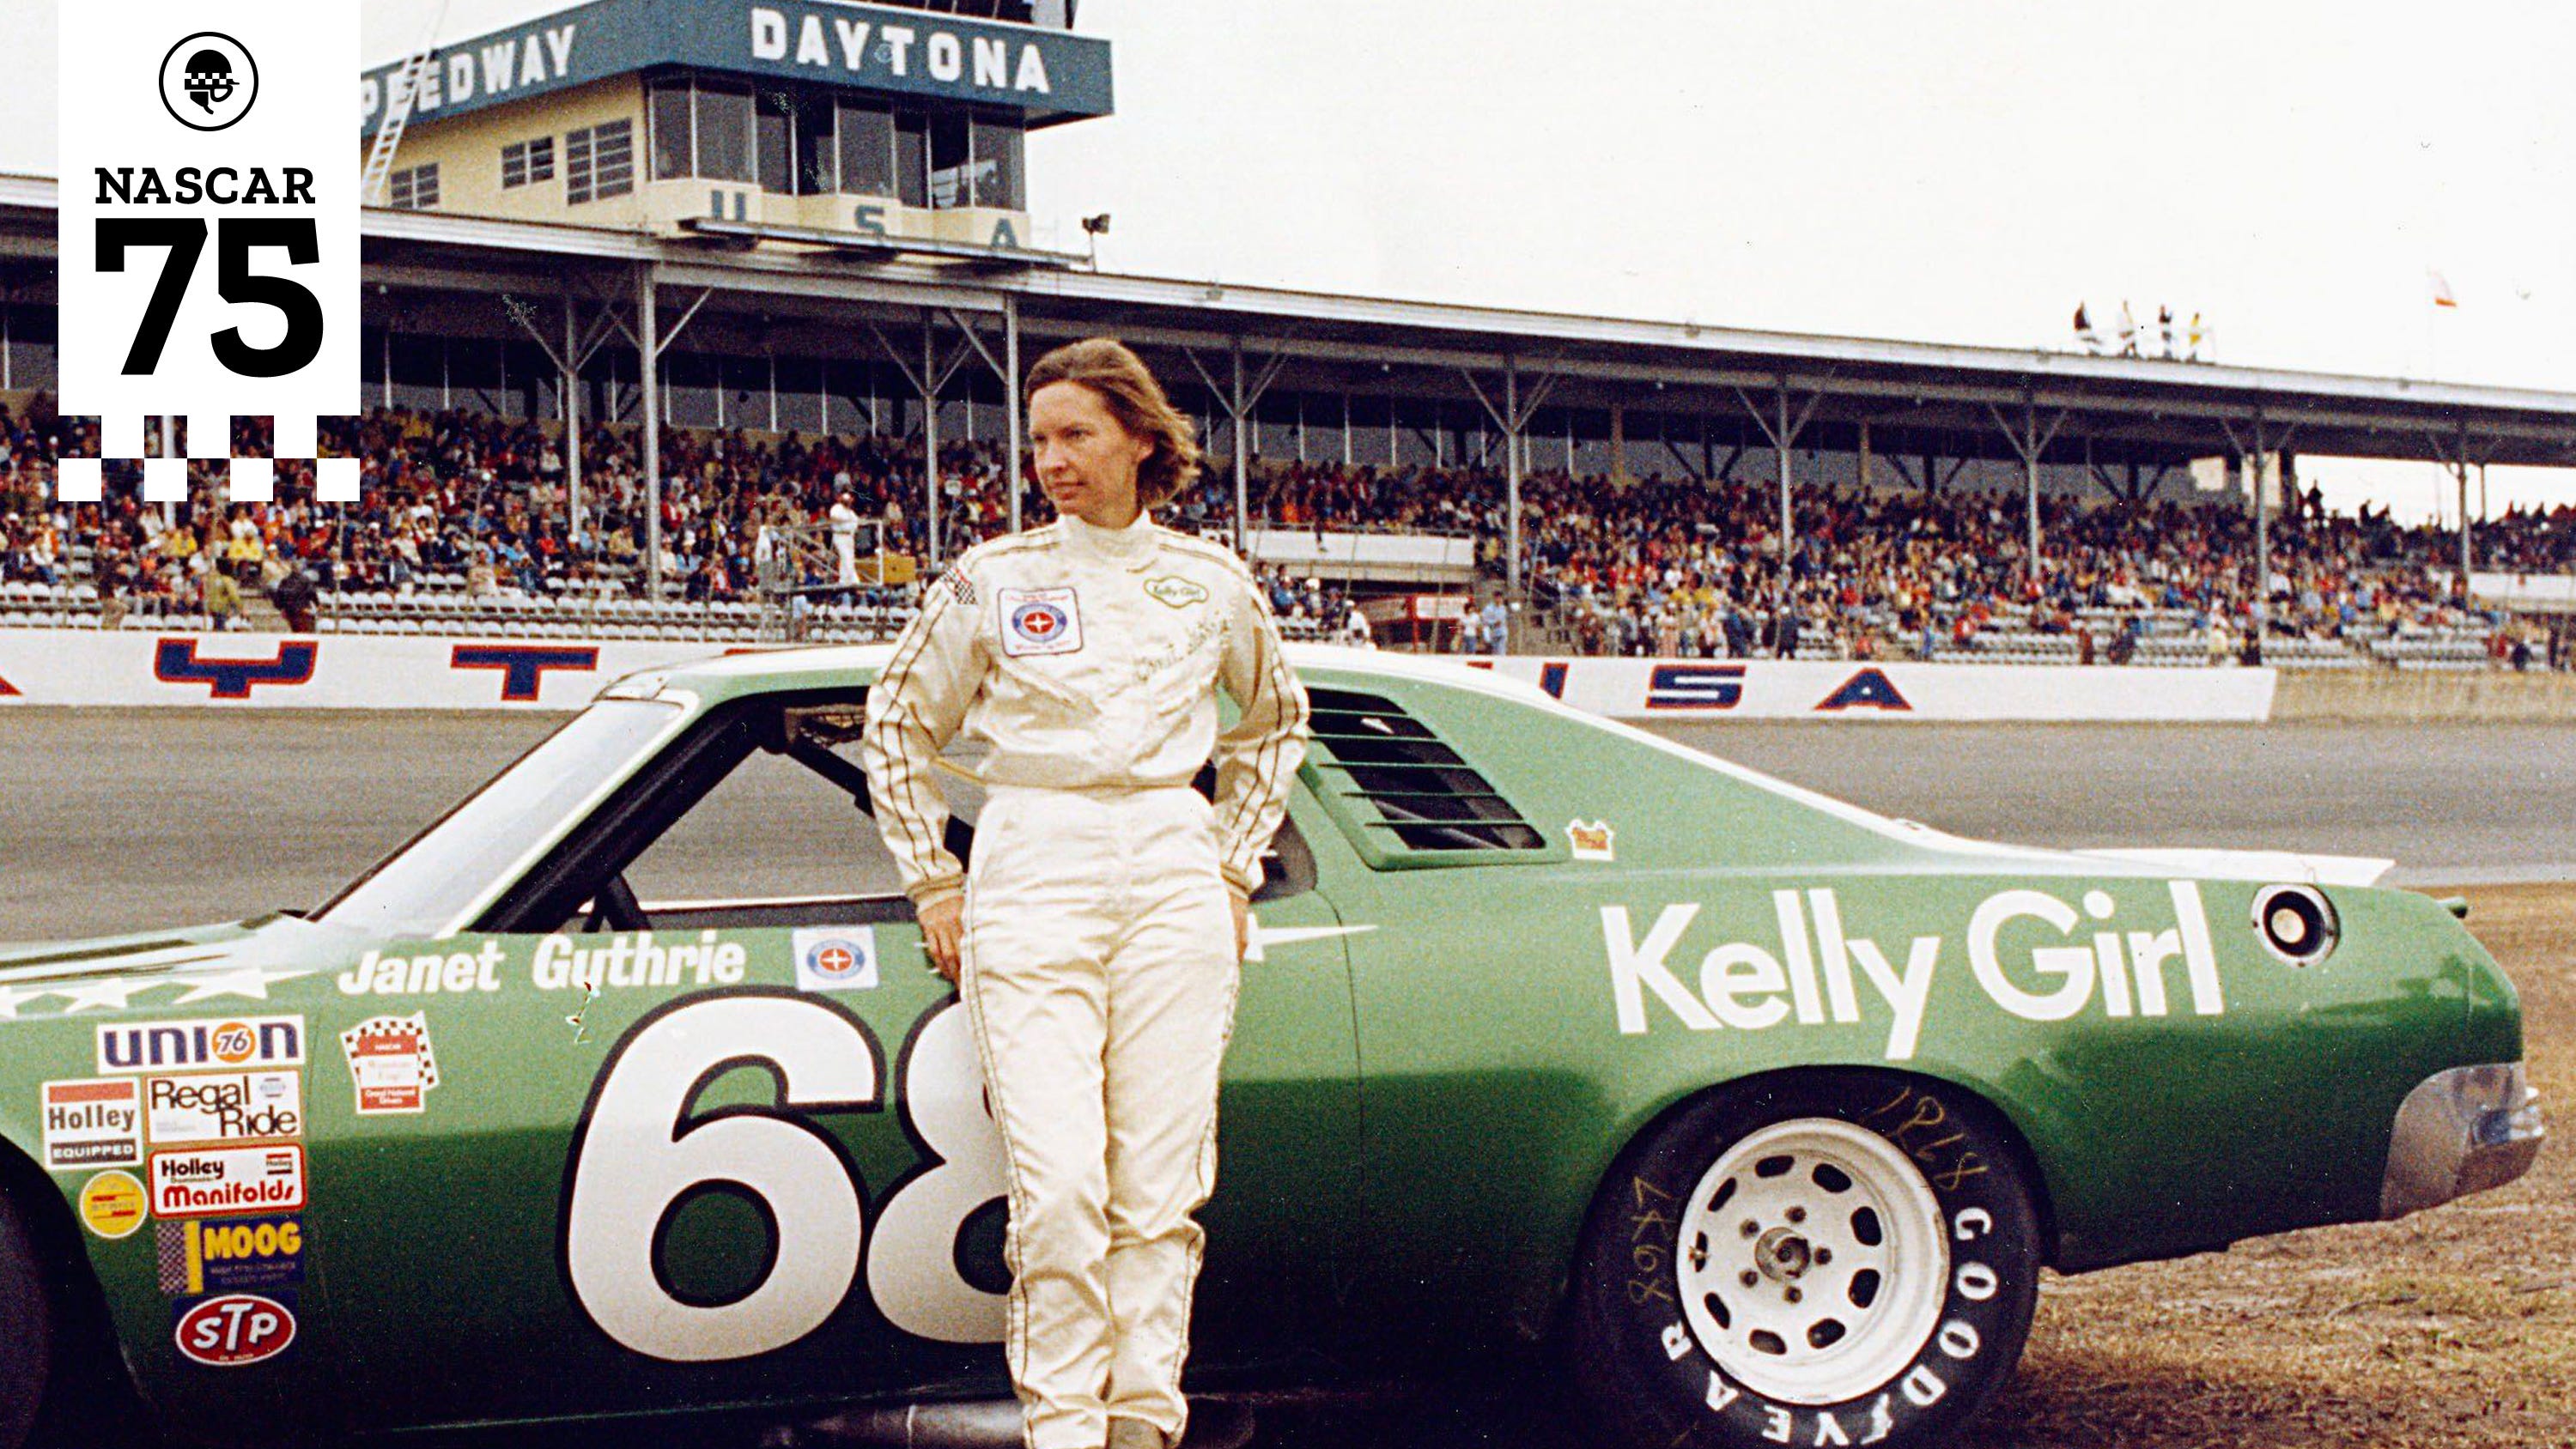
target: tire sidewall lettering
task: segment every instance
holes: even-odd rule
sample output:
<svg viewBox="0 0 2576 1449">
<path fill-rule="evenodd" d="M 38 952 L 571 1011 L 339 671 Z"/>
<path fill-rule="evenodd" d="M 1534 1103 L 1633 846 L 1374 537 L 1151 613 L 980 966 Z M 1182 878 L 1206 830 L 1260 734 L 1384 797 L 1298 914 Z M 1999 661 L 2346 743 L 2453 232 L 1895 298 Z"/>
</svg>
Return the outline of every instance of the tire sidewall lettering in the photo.
<svg viewBox="0 0 2576 1449">
<path fill-rule="evenodd" d="M 1620 1232 L 1612 1239 L 1621 1283 L 1596 1306 L 1612 1323 L 1632 1372 L 1652 1399 L 1657 1426 L 1696 1443 L 1876 1444 L 1917 1431 L 1942 1434 L 1962 1406 L 1962 1388 L 1981 1374 L 1998 1374 L 1996 1345 L 2008 1343 L 2015 1358 L 2025 1321 L 2014 1323 L 2015 1306 L 2035 1294 L 2038 1245 L 2006 1242 L 2012 1224 L 2029 1219 L 2012 1172 L 1978 1169 L 1976 1159 L 1999 1166 L 2003 1145 L 1984 1111 L 1955 1089 L 1914 1079 L 1854 1074 L 1883 1091 L 1855 1106 L 1792 1081 L 1773 1091 L 1718 1095 L 1712 1103 L 1685 1109 L 1684 1123 L 1704 1110 L 1714 1119 L 1751 1106 L 1770 1123 L 1794 1117 L 1829 1117 L 1862 1126 L 1897 1144 L 1925 1175 L 1939 1209 L 1940 1228 L 1954 1250 L 1934 1327 L 1915 1354 L 1888 1378 L 1835 1402 L 1810 1405 L 1773 1400 L 1734 1379 L 1702 1348 L 1670 1294 L 1686 1195 L 1725 1147 L 1748 1132 L 1701 1135 L 1677 1131 L 1622 1167 L 1604 1193 L 1616 1192 Z M 1632 1266 L 1630 1229 L 1662 1230 L 1667 1219 L 1673 1236 L 1662 1239 L 1666 1298 L 1640 1291 Z M 2014 1283 L 2016 1252 L 2029 1258 L 2028 1283 Z M 1887 1129 L 1915 1122 L 1905 1137 Z"/>
</svg>

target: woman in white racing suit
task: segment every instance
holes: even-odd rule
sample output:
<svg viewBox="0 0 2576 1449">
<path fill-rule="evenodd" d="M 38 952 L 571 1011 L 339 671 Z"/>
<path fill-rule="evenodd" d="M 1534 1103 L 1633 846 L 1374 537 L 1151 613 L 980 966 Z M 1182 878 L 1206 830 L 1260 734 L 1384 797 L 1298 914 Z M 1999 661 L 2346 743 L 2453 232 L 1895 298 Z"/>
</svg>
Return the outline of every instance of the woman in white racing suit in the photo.
<svg viewBox="0 0 2576 1449">
<path fill-rule="evenodd" d="M 1010 1287 L 1006 1347 L 1031 1449 L 1163 1449 L 1179 1443 L 1188 1412 L 1179 1387 L 1203 1234 L 1192 1216 L 1214 1188 L 1217 1077 L 1231 1027 L 1251 896 L 1306 743 L 1308 704 L 1252 575 L 1229 549 L 1156 525 L 1149 513 L 1188 486 L 1200 470 L 1193 430 L 1133 352 L 1112 339 L 1090 339 L 1049 352 L 1029 373 L 1029 443 L 1056 521 L 971 548 L 929 587 L 869 698 L 863 752 L 879 824 L 900 865 L 931 966 L 960 985 L 1008 1161 Z M 988 748 L 979 772 L 989 793 L 967 871 L 942 842 L 948 813 L 932 778 L 938 753 L 960 731 Z M 1217 767 L 1213 805 L 1190 785 L 1211 756 Z M 1238 722 L 1219 734 L 1218 689 L 1237 702 Z"/>
</svg>

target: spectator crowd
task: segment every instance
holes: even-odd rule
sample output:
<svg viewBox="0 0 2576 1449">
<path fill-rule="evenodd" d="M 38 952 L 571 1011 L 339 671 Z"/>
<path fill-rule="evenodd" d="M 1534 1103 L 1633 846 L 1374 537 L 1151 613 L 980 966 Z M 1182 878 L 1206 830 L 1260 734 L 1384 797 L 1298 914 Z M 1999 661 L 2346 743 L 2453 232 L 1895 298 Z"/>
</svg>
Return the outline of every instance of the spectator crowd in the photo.
<svg viewBox="0 0 2576 1449">
<path fill-rule="evenodd" d="M 2410 628 L 2513 627 L 2468 610 L 2449 582 L 2457 535 L 2393 522 L 2385 509 L 2330 516 L 2312 489 L 2273 521 L 2268 567 L 2257 584 L 2251 516 L 2234 501 L 2042 498 L 2043 565 L 2030 569 L 2024 500 L 1979 490 L 1805 489 L 1784 558 L 1775 492 L 1730 481 L 1613 480 L 1554 472 L 1524 478 L 1520 560 L 1532 613 L 1585 653 L 1744 656 L 1823 646 L 1847 658 L 1971 651 L 1991 628 L 2078 634 L 2116 659 L 2135 626 L 2092 638 L 2102 613 L 2184 615 L 2209 634 L 2357 641 Z M 89 582 L 117 608 L 238 616 L 246 590 L 293 602 L 320 590 L 404 590 L 428 575 L 460 575 L 470 591 L 641 591 L 650 521 L 635 427 L 591 425 L 582 434 L 580 510 L 574 511 L 568 458 L 554 429 L 485 414 L 382 411 L 323 423 L 324 451 L 362 459 L 359 503 L 318 504 L 302 468 L 281 463 L 277 503 L 236 504 L 203 475 L 177 505 L 144 504 L 133 474 L 111 464 L 105 503 L 65 505 L 54 496 L 52 459 L 96 453 L 95 423 L 55 416 L 41 393 L 14 413 L 0 407 L 0 581 Z M 668 593 L 690 601 L 752 598 L 767 527 L 843 528 L 851 512 L 880 526 L 889 551 L 925 556 L 929 543 L 919 439 L 666 429 L 662 440 L 661 567 Z M 1504 573 L 1504 480 L 1492 469 L 1256 463 L 1248 489 L 1256 527 L 1446 533 L 1475 539 L 1480 596 L 1457 635 L 1470 647 L 1493 647 L 1506 627 L 1502 605 L 1486 597 Z M 989 440 L 943 444 L 939 472 L 942 558 L 1009 527 L 1000 449 Z M 2476 527 L 2480 567 L 2535 572 L 2576 571 L 2576 508 L 2513 511 Z M 1275 611 L 1331 638 L 1366 640 L 1354 598 L 1322 580 L 1263 570 Z M 1232 524 L 1233 483 L 1211 472 L 1171 506 L 1165 521 L 1191 532 Z M 265 454 L 265 437 L 244 419 L 232 451 Z M 1040 490 L 1025 483 L 1024 520 L 1051 516 Z"/>
</svg>

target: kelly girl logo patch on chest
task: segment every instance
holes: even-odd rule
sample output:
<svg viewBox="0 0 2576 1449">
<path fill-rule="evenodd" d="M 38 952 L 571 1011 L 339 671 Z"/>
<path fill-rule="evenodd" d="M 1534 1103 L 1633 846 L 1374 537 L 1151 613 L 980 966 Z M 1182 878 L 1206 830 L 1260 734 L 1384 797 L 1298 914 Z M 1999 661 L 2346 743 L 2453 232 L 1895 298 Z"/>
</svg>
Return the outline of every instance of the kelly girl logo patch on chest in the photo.
<svg viewBox="0 0 2576 1449">
<path fill-rule="evenodd" d="M 1009 657 L 1076 653 L 1082 646 L 1081 626 L 1075 589 L 1071 587 L 1023 589 L 1004 588 L 997 591 L 1003 649 Z"/>
</svg>

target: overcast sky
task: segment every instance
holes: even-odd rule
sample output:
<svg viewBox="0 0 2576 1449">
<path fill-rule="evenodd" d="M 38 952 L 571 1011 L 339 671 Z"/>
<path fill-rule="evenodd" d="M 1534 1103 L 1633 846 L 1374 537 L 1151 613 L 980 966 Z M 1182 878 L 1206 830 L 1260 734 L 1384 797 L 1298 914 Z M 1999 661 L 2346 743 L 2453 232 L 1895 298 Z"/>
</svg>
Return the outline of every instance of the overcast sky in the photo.
<svg viewBox="0 0 2576 1449">
<path fill-rule="evenodd" d="M 1429 0 L 1304 0 L 1292 6 L 1081 0 L 1081 30 L 1112 42 L 1118 115 L 1045 132 L 1029 145 L 1031 207 L 1040 241 L 1079 250 L 1075 216 L 1110 211 L 1104 270 L 1837 334 L 2013 345 L 2063 345 L 2075 301 L 2206 312 L 2228 362 L 2576 390 L 2576 9 L 2535 3 L 2424 8 L 2177 0 L 2149 7 L 2039 0 L 1600 0 L 1585 6 Z M 51 0 L 1 0 L 23 40 L 0 55 L 0 171 L 54 171 Z M 457 39 L 560 7 L 546 0 L 363 0 L 365 61 L 392 60 L 430 29 Z M 2332 495 L 2366 487 L 2421 513 L 2434 495 L 2434 470 L 2318 463 Z M 2447 276 L 2459 308 L 2432 309 L 2429 269 Z M 2576 497 L 2576 474 L 2521 480 Z"/>
</svg>

